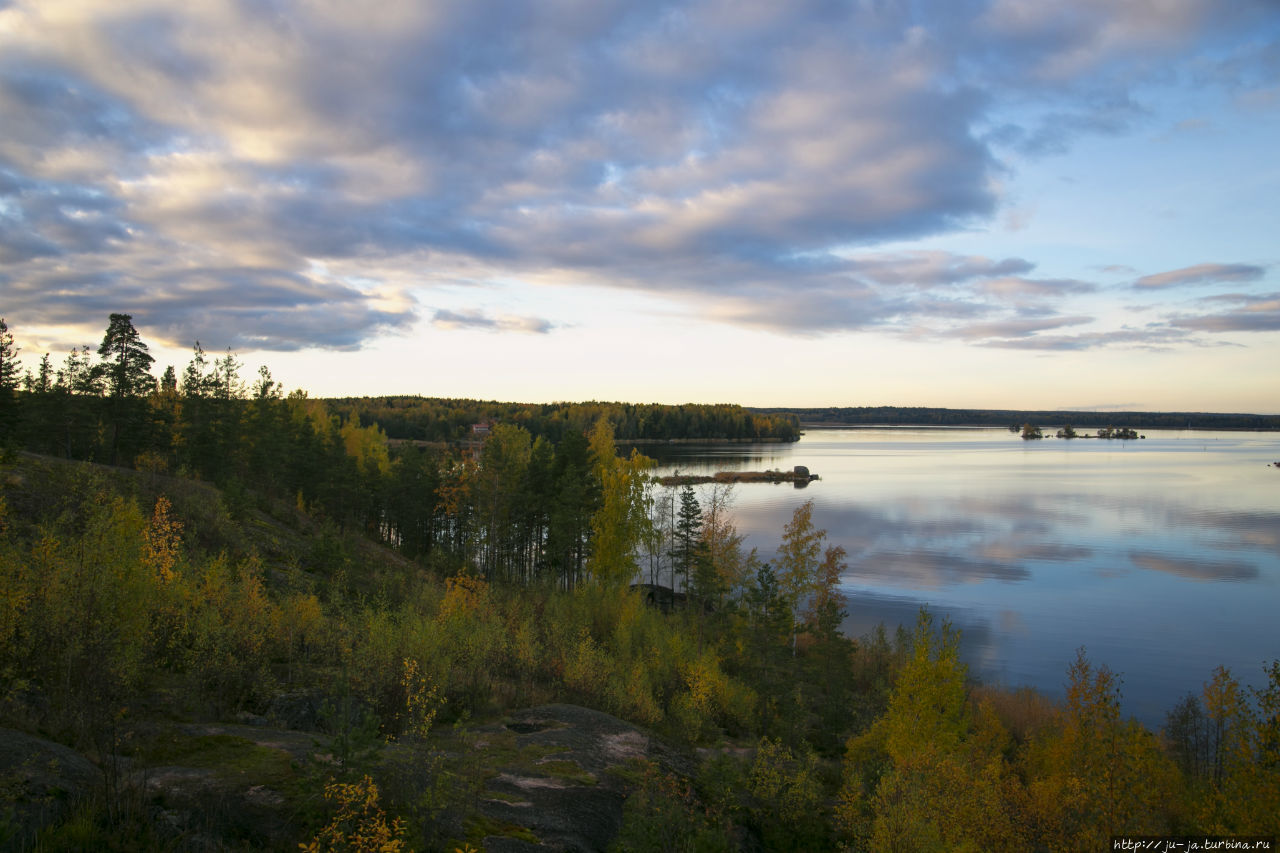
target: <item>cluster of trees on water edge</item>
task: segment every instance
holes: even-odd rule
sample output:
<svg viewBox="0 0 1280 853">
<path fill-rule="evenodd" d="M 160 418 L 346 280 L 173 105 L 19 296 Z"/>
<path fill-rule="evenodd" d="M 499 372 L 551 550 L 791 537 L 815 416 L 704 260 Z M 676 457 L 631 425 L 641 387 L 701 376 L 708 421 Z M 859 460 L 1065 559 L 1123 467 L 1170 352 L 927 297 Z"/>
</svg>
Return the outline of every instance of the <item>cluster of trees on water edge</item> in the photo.
<svg viewBox="0 0 1280 853">
<path fill-rule="evenodd" d="M 673 744 L 712 748 L 689 778 L 643 773 L 629 800 L 618 850 L 646 850 L 660 837 L 677 849 L 1099 849 L 1115 834 L 1280 832 L 1280 662 L 1265 667 L 1263 687 L 1248 690 L 1225 668 L 1171 711 L 1159 733 L 1122 716 L 1119 676 L 1081 654 L 1068 666 L 1066 701 L 973 684 L 959 659 L 957 633 L 923 612 L 914 631 L 852 639 L 839 632 L 846 604 L 837 588 L 846 555 L 815 526 L 807 503 L 784 528 L 775 560 L 744 550 L 729 510 L 730 489 L 657 489 L 640 452 L 620 457 L 606 419 L 553 441 L 515 424 L 496 424 L 477 452 L 390 445 L 378 426 L 339 418 L 303 393 L 284 396 L 265 370 L 249 394 L 239 391 L 234 357 L 208 361 L 198 349 L 181 381 L 146 385 L 138 344 L 121 325 L 120 348 L 103 343 L 98 367 L 111 395 L 71 392 L 89 356 L 66 368 L 65 391 L 24 391 L 6 399 L 6 436 L 22 436 L 35 451 L 133 464 L 133 470 L 110 469 L 10 451 L 0 472 L 0 715 L 4 724 L 40 732 L 94 755 L 104 772 L 103 796 L 79 820 L 45 832 L 44 849 L 72 848 L 86 838 L 117 850 L 173 843 L 146 815 L 126 808 L 124 756 L 145 767 L 147 710 L 163 695 L 187 714 L 222 720 L 265 709 L 283 691 L 316 690 L 331 702 L 324 724 L 341 746 L 336 765 L 289 782 L 312 793 L 313 810 L 299 814 L 299 841 L 346 843 L 369 827 L 343 826 L 320 791 L 377 804 L 379 843 L 451 850 L 469 840 L 439 836 L 434 816 L 478 793 L 465 753 L 434 748 L 433 732 L 547 701 L 574 701 L 644 725 Z M 388 739 L 417 748 L 438 785 L 408 785 L 418 775 L 377 748 Z M 683 606 L 650 607 L 636 579 L 683 591 Z M 277 527 L 304 531 L 292 544 L 269 544 Z"/>
</svg>

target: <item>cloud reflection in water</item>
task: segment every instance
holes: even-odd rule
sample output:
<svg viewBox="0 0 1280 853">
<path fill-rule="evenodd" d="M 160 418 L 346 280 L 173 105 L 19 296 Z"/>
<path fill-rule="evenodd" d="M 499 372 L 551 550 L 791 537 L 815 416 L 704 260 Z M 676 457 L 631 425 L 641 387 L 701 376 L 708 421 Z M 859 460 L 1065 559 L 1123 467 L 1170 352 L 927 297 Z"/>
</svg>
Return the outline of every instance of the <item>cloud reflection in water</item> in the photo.
<svg viewBox="0 0 1280 853">
<path fill-rule="evenodd" d="M 1211 582 L 1224 581 L 1232 582 L 1255 581 L 1259 578 L 1259 571 L 1256 565 L 1235 561 L 1189 559 L 1156 552 L 1135 552 L 1130 555 L 1133 564 L 1142 569 L 1161 572 L 1197 581 Z"/>
</svg>

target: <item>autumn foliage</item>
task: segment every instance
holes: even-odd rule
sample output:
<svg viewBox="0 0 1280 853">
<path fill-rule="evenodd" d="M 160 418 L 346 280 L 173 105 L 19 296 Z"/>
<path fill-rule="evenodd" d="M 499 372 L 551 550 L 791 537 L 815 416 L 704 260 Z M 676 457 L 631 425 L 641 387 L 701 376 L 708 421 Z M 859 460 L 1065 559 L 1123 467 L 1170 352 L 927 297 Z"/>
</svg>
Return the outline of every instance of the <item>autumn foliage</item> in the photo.
<svg viewBox="0 0 1280 853">
<path fill-rule="evenodd" d="M 210 364 L 199 352 L 181 381 L 119 386 L 130 405 L 108 410 L 85 353 L 77 353 L 57 384 L 21 392 L 16 417 L 30 448 L 52 454 L 140 462 L 132 473 L 25 455 L 0 469 L 0 724 L 41 732 L 89 754 L 104 770 L 108 803 L 121 799 L 123 752 L 158 696 L 193 719 L 222 720 L 267 713 L 281 695 L 309 690 L 326 698 L 317 724 L 336 744 L 332 778 L 313 783 L 317 811 L 300 843 L 309 850 L 396 850 L 414 843 L 444 847 L 431 822 L 467 794 L 458 765 L 411 760 L 390 747 L 427 746 L 437 731 L 546 702 L 578 702 L 640 724 L 690 755 L 687 775 L 638 769 L 619 849 L 645 849 L 645 839 L 670 839 L 671 849 L 1100 850 L 1117 834 L 1280 834 L 1280 663 L 1272 662 L 1255 690 L 1221 668 L 1174 709 L 1159 733 L 1124 716 L 1121 676 L 1081 652 L 1065 666 L 1064 700 L 972 683 L 953 627 L 923 611 L 913 630 L 853 639 L 842 634 L 844 553 L 815 525 L 813 505 L 802 504 L 781 532 L 774 560 L 743 548 L 723 485 L 679 495 L 654 484 L 643 454 L 617 451 L 609 418 L 539 412 L 538 435 L 512 418 L 465 447 L 394 446 L 378 420 L 393 402 L 327 404 L 298 393 L 285 397 L 264 370 L 250 397 L 231 355 Z M 648 410 L 630 407 L 624 430 L 655 430 Z"/>
</svg>

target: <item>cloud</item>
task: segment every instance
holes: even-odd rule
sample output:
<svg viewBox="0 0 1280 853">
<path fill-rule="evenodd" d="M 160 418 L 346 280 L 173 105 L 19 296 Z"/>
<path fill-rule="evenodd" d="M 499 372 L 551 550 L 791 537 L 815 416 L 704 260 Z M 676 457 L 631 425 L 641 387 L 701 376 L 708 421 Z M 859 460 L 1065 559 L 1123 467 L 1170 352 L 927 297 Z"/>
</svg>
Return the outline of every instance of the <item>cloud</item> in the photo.
<svg viewBox="0 0 1280 853">
<path fill-rule="evenodd" d="M 1037 156 L 1065 153 L 1080 136 L 1118 136 L 1130 131 L 1149 115 L 1148 110 L 1126 99 L 1090 105 L 1088 109 L 1077 112 L 1052 112 L 1039 117 L 1027 127 L 1015 126 L 1001 128 L 996 138 L 1003 144 L 1010 145 L 1023 154 Z"/>
<path fill-rule="evenodd" d="M 31 323 L 66 326 L 101 323 L 112 312 L 132 313 L 136 324 L 146 334 L 180 346 L 190 346 L 198 339 L 216 348 L 288 351 L 309 348 L 358 350 L 369 337 L 405 330 L 417 316 L 412 298 L 404 294 L 368 292 L 348 284 L 265 268 L 205 268 L 166 265 L 136 270 L 126 278 L 119 273 L 102 271 L 90 276 L 49 266 L 21 281 L 10 281 L 7 300 Z"/>
<path fill-rule="evenodd" d="M 1035 279 L 1023 277 L 1001 277 L 984 281 L 980 286 L 982 290 L 993 295 L 1018 300 L 1046 297 L 1056 297 L 1074 294 L 1092 293 L 1099 288 L 1093 283 L 1072 279 Z"/>
<path fill-rule="evenodd" d="M 1234 332 L 1265 332 L 1280 331 L 1280 293 L 1255 295 L 1235 294 L 1223 294 L 1206 298 L 1203 302 L 1221 302 L 1234 303 L 1233 310 L 1216 313 L 1175 317 L 1168 322 L 1171 327 L 1199 332 L 1221 333 Z"/>
<path fill-rule="evenodd" d="M 1058 301 L 1095 291 L 1090 282 L 1034 276 L 1034 260 L 947 252 L 877 252 L 877 246 L 980 227 L 1001 212 L 1001 138 L 1027 150 L 1059 150 L 1083 134 L 1125 133 L 1147 114 L 1132 85 L 1160 72 L 1155 59 L 1196 56 L 1210 40 L 1246 30 L 1262 5 L 1241 1 L 1225 13 L 1203 0 L 1177 0 L 1154 16 L 1140 3 L 1081 2 L 1068 7 L 1009 0 L 966 6 L 800 2 L 786 6 L 701 0 L 640 6 L 565 0 L 517 7 L 491 0 L 454 4 L 385 0 L 373 12 L 295 0 L 82 3 L 77 0 L 14 0 L 0 10 L 0 254 L 11 289 L 29 316 L 70 316 L 40 303 L 41 291 L 85 312 L 149 314 L 179 344 L 196 333 L 268 348 L 357 347 L 370 337 L 403 332 L 420 319 L 413 304 L 442 284 L 491 280 L 608 286 L 661 294 L 699 315 L 795 335 L 876 329 L 951 338 L 958 323 L 1013 323 L 1030 312 L 1056 317 Z M 422 318 L 446 326 L 547 332 L 547 320 L 446 312 Z M 1266 57 L 1233 53 L 1238 81 Z M 1009 341 L 1051 343 L 1038 335 L 1009 332 Z M 1036 115 L 1016 115 L 1027 102 L 1043 105 Z"/>
<path fill-rule="evenodd" d="M 436 327 L 450 330 L 469 329 L 477 329 L 489 331 L 511 331 L 538 334 L 546 334 L 554 329 L 554 324 L 542 318 L 504 315 L 492 318 L 480 310 L 470 310 L 458 312 L 445 309 L 438 309 L 433 313 L 432 322 Z"/>
<path fill-rule="evenodd" d="M 1205 263 L 1142 277 L 1134 281 L 1134 287 L 1140 289 L 1164 288 L 1211 283 L 1256 281 L 1265 274 L 1266 269 L 1261 266 L 1239 263 L 1228 264 L 1212 263 Z"/>
<path fill-rule="evenodd" d="M 994 0 L 979 18 L 979 27 L 997 38 L 1035 80 L 1065 82 L 1096 71 L 1116 72 L 1116 66 L 1151 66 L 1168 57 L 1205 32 L 1249 26 L 1251 22 L 1265 20 L 1268 12 L 1266 0 L 1236 3 L 1227 8 L 1210 0 L 1171 0 L 1161 4 L 1157 15 L 1145 1 L 1078 0 L 1067 4 L 1044 3 L 1033 0 Z"/>
<path fill-rule="evenodd" d="M 982 342 L 982 346 L 1016 349 L 1050 351 L 1080 351 L 1113 346 L 1118 346 L 1145 349 L 1160 349 L 1191 340 L 1187 334 L 1175 330 L 1159 329 L 1145 330 L 1126 330 L 1092 333 L 1069 336 L 1036 336 L 1021 338 L 994 339 Z"/>
<path fill-rule="evenodd" d="M 850 273 L 885 285 L 906 284 L 918 287 L 928 287 L 956 284 L 978 278 L 990 279 L 1027 273 L 1035 269 L 1035 263 L 1021 258 L 1007 258 L 996 261 L 982 256 L 962 255 L 940 251 L 915 251 L 909 252 L 858 255 L 850 258 L 848 269 Z"/>
<path fill-rule="evenodd" d="M 1063 316 L 1061 317 L 1041 317 L 1008 319 L 986 323 L 964 325 L 952 330 L 950 334 L 956 337 L 972 340 L 984 340 L 999 339 L 1004 346 L 1009 341 L 1016 339 L 1029 339 L 1041 332 L 1066 326 L 1086 324 L 1094 319 L 1086 316 Z"/>
</svg>

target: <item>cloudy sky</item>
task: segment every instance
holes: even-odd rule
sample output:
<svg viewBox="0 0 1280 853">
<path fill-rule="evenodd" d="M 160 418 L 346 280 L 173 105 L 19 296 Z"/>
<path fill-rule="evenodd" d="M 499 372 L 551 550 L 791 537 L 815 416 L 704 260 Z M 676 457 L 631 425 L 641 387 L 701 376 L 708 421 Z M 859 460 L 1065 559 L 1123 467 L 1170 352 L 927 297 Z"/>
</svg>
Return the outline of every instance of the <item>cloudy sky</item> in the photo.
<svg viewBox="0 0 1280 853">
<path fill-rule="evenodd" d="M 317 395 L 407 393 L 523 400 L 733 401 L 751 405 L 909 405 L 1280 412 L 1280 7 L 1272 0 L 693 0 L 689 2 L 314 0 L 0 0 L 0 309 L 31 367 L 45 351 L 59 364 L 73 345 L 99 343 L 109 312 L 129 313 L 159 362 L 183 368 L 195 341 Z"/>
</svg>

